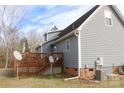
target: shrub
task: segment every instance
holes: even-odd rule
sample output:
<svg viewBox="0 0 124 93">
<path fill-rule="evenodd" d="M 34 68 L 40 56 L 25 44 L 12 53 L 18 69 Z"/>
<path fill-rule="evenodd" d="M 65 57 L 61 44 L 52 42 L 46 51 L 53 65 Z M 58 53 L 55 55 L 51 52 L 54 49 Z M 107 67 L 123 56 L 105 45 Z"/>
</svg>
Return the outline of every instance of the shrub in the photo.
<svg viewBox="0 0 124 93">
<path fill-rule="evenodd" d="M 124 71 L 121 69 L 119 69 L 118 74 L 123 75 L 124 75 Z"/>
<path fill-rule="evenodd" d="M 8 77 L 13 77 L 14 76 L 13 71 L 13 69 L 11 68 L 7 68 L 9 69 L 0 69 L 1 75 L 1 76 Z"/>
</svg>

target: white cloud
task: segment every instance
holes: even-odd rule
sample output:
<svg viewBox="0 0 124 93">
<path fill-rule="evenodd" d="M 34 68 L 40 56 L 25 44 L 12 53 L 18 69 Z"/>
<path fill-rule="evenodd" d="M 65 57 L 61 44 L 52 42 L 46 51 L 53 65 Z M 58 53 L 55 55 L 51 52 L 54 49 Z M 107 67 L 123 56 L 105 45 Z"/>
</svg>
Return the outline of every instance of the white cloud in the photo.
<svg viewBox="0 0 124 93">
<path fill-rule="evenodd" d="M 58 28 L 62 29 L 69 25 L 70 24 L 81 16 L 88 10 L 92 7 L 90 6 L 80 6 L 80 7 L 73 9 L 73 10 L 58 14 L 48 17 L 44 19 L 40 19 L 39 22 L 40 23 L 45 25 L 49 25 L 53 26 L 54 25 L 58 26 Z"/>
<path fill-rule="evenodd" d="M 51 27 L 55 25 L 60 29 L 63 29 L 79 18 L 81 16 L 87 11 L 93 7 L 93 6 L 66 6 L 65 9 L 67 8 L 71 8 L 72 7 L 72 9 L 68 11 L 61 12 L 61 9 L 59 13 L 57 12 L 58 10 L 56 6 L 49 6 L 45 6 L 46 7 L 47 7 L 47 10 L 44 14 L 38 15 L 29 20 L 32 22 L 38 23 L 37 25 L 35 24 L 36 25 L 31 25 L 29 24 L 22 29 L 25 33 L 29 33 L 27 32 L 30 31 L 32 29 L 37 29 L 37 32 L 39 32 L 43 33 L 50 30 Z M 118 6 L 118 7 L 124 15 L 124 6 Z M 37 6 L 31 6 L 35 8 Z M 45 7 L 43 6 L 40 7 Z"/>
<path fill-rule="evenodd" d="M 40 27 L 38 25 L 30 26 L 32 25 L 28 25 L 26 26 L 20 30 L 20 33 L 25 34 L 26 34 L 31 30 L 37 30 L 35 29 Z"/>
<path fill-rule="evenodd" d="M 27 36 L 30 31 L 34 30 L 35 32 L 41 34 L 39 35 L 43 35 L 46 31 L 46 30 L 50 28 L 50 26 L 46 26 L 42 27 L 38 25 L 32 25 L 34 26 L 30 25 L 28 25 L 26 26 L 21 29 L 20 29 L 19 33 L 23 36 Z"/>
<path fill-rule="evenodd" d="M 60 29 L 62 29 L 69 25 L 81 16 L 88 10 L 94 6 L 67 6 L 64 8 L 73 8 L 69 11 L 63 12 L 62 13 L 60 9 L 59 13 L 57 13 L 58 11 L 58 9 L 56 9 L 56 6 L 47 6 L 48 10 L 48 12 L 47 10 L 44 14 L 36 16 L 35 18 L 29 19 L 33 22 L 40 23 L 36 25 L 28 25 L 23 27 L 23 29 L 21 29 L 21 32 L 25 33 L 23 34 L 29 33 L 27 32 L 33 29 L 37 29 L 37 31 L 43 33 L 50 30 L 51 27 L 55 25 Z M 43 25 L 40 25 L 41 24 Z"/>
<path fill-rule="evenodd" d="M 35 18 L 30 19 L 31 22 L 36 22 L 40 20 L 51 16 L 57 12 L 58 11 L 53 10 L 56 9 L 57 6 L 53 5 L 46 5 L 44 6 L 39 6 L 37 7 L 41 8 L 45 7 L 47 11 L 45 11 L 45 13 L 39 15 L 34 17 Z M 51 10 L 52 10 L 52 11 L 51 12 Z"/>
</svg>

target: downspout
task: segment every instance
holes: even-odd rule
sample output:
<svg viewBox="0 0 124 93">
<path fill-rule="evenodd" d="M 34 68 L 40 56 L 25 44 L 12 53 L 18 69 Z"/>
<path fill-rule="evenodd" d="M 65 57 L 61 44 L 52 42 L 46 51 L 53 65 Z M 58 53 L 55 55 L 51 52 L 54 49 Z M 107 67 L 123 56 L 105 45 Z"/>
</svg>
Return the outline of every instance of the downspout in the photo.
<svg viewBox="0 0 124 93">
<path fill-rule="evenodd" d="M 66 81 L 75 79 L 80 78 L 80 70 L 81 66 L 80 55 L 80 31 L 78 30 L 77 29 L 74 33 L 74 34 L 78 39 L 78 75 L 75 77 L 68 78 L 64 79 Z"/>
</svg>

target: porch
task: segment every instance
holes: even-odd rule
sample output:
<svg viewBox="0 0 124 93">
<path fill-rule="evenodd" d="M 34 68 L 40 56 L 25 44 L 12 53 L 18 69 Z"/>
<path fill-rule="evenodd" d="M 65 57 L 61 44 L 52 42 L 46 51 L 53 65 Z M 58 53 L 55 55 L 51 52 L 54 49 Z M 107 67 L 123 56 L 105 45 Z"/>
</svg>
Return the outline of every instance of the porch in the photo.
<svg viewBox="0 0 124 93">
<path fill-rule="evenodd" d="M 53 57 L 55 60 L 58 56 L 58 60 L 57 61 L 53 63 L 53 72 L 58 73 L 58 68 L 60 73 L 63 72 L 63 60 L 64 62 L 63 57 L 63 53 L 61 52 L 53 52 L 49 53 L 26 53 L 22 54 L 23 58 L 19 63 L 13 56 L 13 60 L 14 76 L 18 75 L 17 74 L 17 61 L 18 63 L 18 68 L 19 76 L 35 76 L 49 73 L 50 72 L 49 68 L 50 70 L 51 63 L 49 61 L 49 56 L 53 56 Z"/>
</svg>

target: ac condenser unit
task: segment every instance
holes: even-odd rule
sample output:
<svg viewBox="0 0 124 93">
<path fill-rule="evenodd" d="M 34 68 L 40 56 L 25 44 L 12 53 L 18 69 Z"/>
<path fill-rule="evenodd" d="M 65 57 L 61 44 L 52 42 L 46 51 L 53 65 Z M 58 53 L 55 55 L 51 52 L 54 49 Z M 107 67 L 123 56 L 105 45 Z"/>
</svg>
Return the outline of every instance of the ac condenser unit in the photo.
<svg viewBox="0 0 124 93">
<path fill-rule="evenodd" d="M 100 80 L 105 80 L 105 78 L 106 74 L 104 70 L 96 70 L 96 80 L 102 81 Z"/>
</svg>

